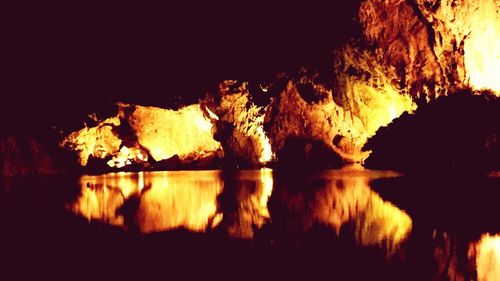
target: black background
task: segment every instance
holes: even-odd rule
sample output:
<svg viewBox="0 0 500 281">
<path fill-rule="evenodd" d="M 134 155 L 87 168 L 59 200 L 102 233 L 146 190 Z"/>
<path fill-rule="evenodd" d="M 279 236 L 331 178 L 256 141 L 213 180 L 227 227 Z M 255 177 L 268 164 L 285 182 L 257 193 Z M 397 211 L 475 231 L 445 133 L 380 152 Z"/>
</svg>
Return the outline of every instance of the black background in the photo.
<svg viewBox="0 0 500 281">
<path fill-rule="evenodd" d="M 6 82 L 3 92 L 4 100 L 1 117 L 2 128 L 29 126 L 35 123 L 53 126 L 80 120 L 106 102 L 122 101 L 161 106 L 167 106 L 179 96 L 186 100 L 194 100 L 223 79 L 263 80 L 271 79 L 277 71 L 292 71 L 301 66 L 313 67 L 330 64 L 330 51 L 357 33 L 359 29 L 356 23 L 357 1 L 322 3 L 270 3 L 260 4 L 211 2 L 205 3 L 188 2 L 158 6 L 116 3 L 112 4 L 49 4 L 25 5 L 9 10 L 3 40 L 7 46 L 2 56 Z"/>
</svg>

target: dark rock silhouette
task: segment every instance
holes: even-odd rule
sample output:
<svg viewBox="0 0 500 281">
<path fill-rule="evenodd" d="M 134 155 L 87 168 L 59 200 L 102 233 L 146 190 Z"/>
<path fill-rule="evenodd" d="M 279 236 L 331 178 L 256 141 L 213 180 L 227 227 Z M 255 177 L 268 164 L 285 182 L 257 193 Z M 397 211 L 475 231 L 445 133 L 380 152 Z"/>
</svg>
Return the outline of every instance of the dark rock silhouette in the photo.
<svg viewBox="0 0 500 281">
<path fill-rule="evenodd" d="M 366 162 L 366 167 L 381 169 L 394 169 L 407 172 L 414 171 L 488 171 L 500 169 L 500 99 L 486 93 L 475 95 L 468 91 L 461 91 L 449 96 L 439 98 L 427 104 L 421 104 L 414 114 L 404 114 L 386 127 L 380 128 L 374 137 L 369 140 L 364 149 L 373 150 L 371 155 Z"/>
<path fill-rule="evenodd" d="M 72 165 L 73 161 L 71 155 L 66 154 L 57 145 L 57 133 L 47 129 L 47 133 L 43 136 L 34 132 L 27 132 L 23 134 L 16 133 L 4 135 L 0 135 L 0 176 L 16 176 L 39 175 L 50 175 L 64 173 L 74 171 L 79 167 Z"/>
</svg>

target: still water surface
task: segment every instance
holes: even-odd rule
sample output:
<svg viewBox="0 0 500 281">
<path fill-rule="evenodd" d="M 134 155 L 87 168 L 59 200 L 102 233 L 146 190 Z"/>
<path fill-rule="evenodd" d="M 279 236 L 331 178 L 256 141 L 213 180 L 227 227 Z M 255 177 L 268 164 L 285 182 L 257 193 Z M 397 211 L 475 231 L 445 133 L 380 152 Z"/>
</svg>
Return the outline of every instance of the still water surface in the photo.
<svg viewBox="0 0 500 281">
<path fill-rule="evenodd" d="M 67 263 L 78 271 L 82 263 L 102 264 L 107 269 L 116 268 L 106 265 L 115 262 L 120 268 L 126 263 L 139 264 L 141 260 L 148 268 L 152 262 L 169 265 L 169 270 L 184 266 L 190 268 L 205 265 L 218 276 L 225 276 L 217 267 L 261 275 L 265 267 L 283 277 L 296 277 L 296 272 L 304 273 L 303 277 L 316 279 L 328 274 L 334 280 L 500 280 L 500 192 L 500 178 L 497 172 L 484 176 L 442 175 L 410 177 L 387 171 L 372 171 L 357 167 L 347 167 L 343 169 L 301 173 L 280 172 L 269 169 L 234 171 L 178 171 L 130 173 L 124 172 L 103 175 L 29 180 L 3 179 L 0 195 L 0 218 L 4 228 L 0 234 L 4 255 L 11 257 L 19 253 L 22 265 L 27 257 L 37 253 L 45 258 L 46 252 L 54 251 L 62 258 L 56 264 Z M 80 255 L 81 261 L 73 262 Z"/>
<path fill-rule="evenodd" d="M 429 187 L 429 181 L 408 180 L 394 172 L 365 170 L 361 168 L 352 167 L 339 170 L 332 170 L 296 175 L 274 175 L 271 169 L 252 170 L 235 172 L 207 171 L 189 171 L 122 173 L 94 176 L 84 176 L 80 178 L 81 192 L 77 199 L 67 205 L 68 209 L 92 222 L 114 225 L 128 231 L 144 234 L 182 229 L 199 233 L 215 233 L 228 239 L 250 241 L 257 239 L 270 246 L 307 247 L 314 240 L 320 244 L 330 239 L 344 245 L 350 245 L 354 251 L 364 252 L 378 262 L 383 259 L 385 264 L 401 264 L 397 268 L 418 268 L 430 274 L 424 276 L 436 280 L 500 280 L 500 236 L 496 233 L 500 220 L 491 210 L 478 207 L 482 199 L 486 205 L 492 202 L 483 198 L 498 195 L 499 181 L 492 173 L 486 182 L 468 179 L 429 180 L 436 185 Z M 461 185 L 476 184 L 477 189 Z M 471 212 L 463 211 L 469 208 L 476 209 Z"/>
</svg>

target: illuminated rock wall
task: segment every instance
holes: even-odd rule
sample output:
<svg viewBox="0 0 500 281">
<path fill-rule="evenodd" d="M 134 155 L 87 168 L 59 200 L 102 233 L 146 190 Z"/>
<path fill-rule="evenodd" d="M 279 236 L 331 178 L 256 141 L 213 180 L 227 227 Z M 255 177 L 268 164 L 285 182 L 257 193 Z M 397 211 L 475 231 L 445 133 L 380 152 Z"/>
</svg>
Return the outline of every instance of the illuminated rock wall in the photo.
<svg viewBox="0 0 500 281">
<path fill-rule="evenodd" d="M 497 78 L 500 64 L 500 2 L 496 0 L 431 1 L 427 0 L 366 0 L 361 3 L 358 14 L 362 30 L 361 38 L 354 38 L 334 51 L 331 69 L 321 74 L 301 70 L 297 73 L 277 74 L 275 81 L 265 82 L 226 80 L 197 104 L 174 110 L 136 105 L 119 104 L 119 115 L 103 121 L 94 127 L 88 127 L 70 134 L 61 145 L 77 153 L 80 165 L 85 166 L 90 159 L 103 159 L 112 167 L 120 168 L 133 163 L 166 161 L 177 155 L 179 162 L 188 163 L 211 157 L 224 157 L 226 162 L 236 167 L 256 167 L 275 161 L 301 162 L 302 159 L 315 161 L 313 155 L 334 155 L 327 160 L 338 159 L 339 165 L 352 162 L 363 162 L 371 152 L 362 150 L 369 139 L 403 113 L 415 111 L 417 105 L 462 89 L 487 89 L 500 96 L 500 85 Z M 303 154 L 303 158 L 284 157 L 291 154 Z M 292 139 L 299 145 L 288 145 Z"/>
<path fill-rule="evenodd" d="M 337 153 L 347 160 L 354 161 L 361 161 L 367 155 L 360 153 L 360 146 L 367 140 L 367 134 L 361 120 L 351 112 L 334 103 L 332 98 L 331 91 L 325 91 L 325 98 L 319 102 L 310 104 L 305 101 L 300 95 L 295 83 L 289 82 L 284 91 L 280 94 L 278 102 L 275 106 L 277 110 L 271 121 L 270 137 L 275 151 L 280 151 L 283 147 L 288 138 L 299 138 L 309 140 L 318 140 L 324 143 L 326 147 Z M 335 137 L 341 140 L 334 144 Z M 318 91 L 322 91 L 321 87 L 322 86 L 318 86 Z"/>
<path fill-rule="evenodd" d="M 101 122 L 96 126 L 90 128 L 86 126 L 81 130 L 74 132 L 69 135 L 62 141 L 61 146 L 65 147 L 78 153 L 78 161 L 81 166 L 86 166 L 90 157 L 104 159 L 107 155 L 118 153 L 122 141 L 118 136 L 114 129 L 121 125 L 120 118 L 112 117 Z"/>
<path fill-rule="evenodd" d="M 269 141 L 263 128 L 265 114 L 267 107 L 256 105 L 251 99 L 252 97 L 247 87 L 247 83 L 240 84 L 236 81 L 227 80 L 220 83 L 217 93 L 213 99 L 217 99 L 217 101 L 204 101 L 211 104 L 215 114 L 220 118 L 217 124 L 217 139 L 221 141 L 224 151 L 226 157 L 231 158 L 239 164 L 254 166 L 269 162 L 273 157 Z"/>
<path fill-rule="evenodd" d="M 394 0 L 387 1 L 381 0 L 372 0 L 361 3 L 359 15 L 365 37 L 376 49 L 375 54 L 387 64 L 396 68 L 401 84 L 407 85 L 413 95 L 423 94 L 432 97 L 445 94 L 449 88 L 462 88 L 467 86 L 476 89 L 490 89 L 498 92 L 500 88 L 496 77 L 500 63 L 500 2 L 496 0 L 431 1 L 427 0 L 412 0 L 408 1 Z"/>
<path fill-rule="evenodd" d="M 177 156 L 181 162 L 189 162 L 215 155 L 220 148 L 220 143 L 214 140 L 211 120 L 199 105 L 187 106 L 176 111 L 161 108 L 122 104 L 118 104 L 118 116 L 113 117 L 103 120 L 93 127 L 86 127 L 67 136 L 59 145 L 69 150 L 77 153 L 78 161 L 81 166 L 86 166 L 90 159 L 102 159 L 111 167 L 121 168 L 132 163 L 146 163 L 150 157 L 156 162 Z"/>
<path fill-rule="evenodd" d="M 133 105 L 121 105 L 121 113 L 137 136 L 137 140 L 140 145 L 147 150 L 153 159 L 158 161 L 167 159 L 177 154 L 181 159 L 203 157 L 203 155 L 217 151 L 220 147 L 220 143 L 213 139 L 212 126 L 211 120 L 205 115 L 199 105 L 193 105 L 182 108 L 177 111 L 166 109 Z"/>
</svg>

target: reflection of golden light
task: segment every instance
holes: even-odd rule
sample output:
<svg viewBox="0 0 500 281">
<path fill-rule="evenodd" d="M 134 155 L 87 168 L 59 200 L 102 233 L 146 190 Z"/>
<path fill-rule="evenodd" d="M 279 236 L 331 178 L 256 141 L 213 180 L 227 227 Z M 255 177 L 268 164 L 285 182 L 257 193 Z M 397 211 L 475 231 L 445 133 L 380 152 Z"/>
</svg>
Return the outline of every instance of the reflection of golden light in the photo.
<svg viewBox="0 0 500 281">
<path fill-rule="evenodd" d="M 89 220 L 96 220 L 120 226 L 124 224 L 123 217 L 117 215 L 116 210 L 123 205 L 124 201 L 133 194 L 139 192 L 134 181 L 135 174 L 121 172 L 119 173 L 112 173 L 100 176 L 82 176 L 80 179 L 81 193 L 77 201 L 70 207 L 73 211 L 82 215 Z"/>
<path fill-rule="evenodd" d="M 350 221 L 355 221 L 356 231 L 355 235 L 358 242 L 363 245 L 385 245 L 389 252 L 393 251 L 396 247 L 408 234 L 411 229 L 412 222 L 410 217 L 404 212 L 392 204 L 381 199 L 379 195 L 371 190 L 369 186 L 369 182 L 366 177 L 346 174 L 339 178 L 334 180 L 334 184 L 320 191 L 316 195 L 316 207 L 313 212 L 316 219 L 322 222 L 331 225 L 338 233 L 342 225 Z"/>
<path fill-rule="evenodd" d="M 273 187 L 273 177 L 271 169 L 264 168 L 259 171 L 241 171 L 238 175 L 237 179 L 238 187 L 237 195 L 238 209 L 234 215 L 233 220 L 229 222 L 228 232 L 231 237 L 243 239 L 249 239 L 253 238 L 255 229 L 260 229 L 270 217 L 267 205 L 268 200 L 271 195 Z"/>
<path fill-rule="evenodd" d="M 215 227 L 222 219 L 222 214 L 217 212 L 217 196 L 222 190 L 223 184 L 218 171 L 193 171 L 189 172 L 151 172 L 129 173 L 122 172 L 96 176 L 84 176 L 80 179 L 81 189 L 81 195 L 71 207 L 73 211 L 82 215 L 90 220 L 96 220 L 120 226 L 129 223 L 136 223 L 141 231 L 145 233 L 178 228 L 184 228 L 194 231 L 202 231 L 209 227 Z M 133 222 L 126 222 L 122 216 L 117 215 L 117 210 L 123 205 L 126 200 L 135 195 L 141 200 Z"/>
<path fill-rule="evenodd" d="M 478 243 L 474 245 L 476 252 L 476 259 L 477 281 L 500 281 L 500 235 L 494 235 L 484 234 Z"/>
<path fill-rule="evenodd" d="M 400 244 L 406 239 L 412 228 L 412 220 L 406 213 L 390 203 L 385 201 L 369 187 L 369 182 L 373 179 L 383 177 L 393 177 L 396 173 L 368 171 L 359 166 L 352 166 L 345 169 L 321 172 L 317 179 L 321 181 L 322 187 L 314 191 L 312 196 L 307 192 L 295 194 L 289 194 L 284 190 L 285 195 L 284 199 L 288 209 L 296 216 L 298 221 L 294 221 L 289 225 L 294 232 L 297 226 L 306 233 L 316 222 L 330 227 L 339 235 L 341 229 L 347 225 L 354 226 L 354 235 L 358 244 L 366 246 L 378 246 L 384 249 L 388 255 L 394 253 Z M 311 178 L 316 181 L 316 176 Z"/>
<path fill-rule="evenodd" d="M 412 223 L 411 218 L 405 213 L 392 204 L 383 200 L 376 194 L 372 192 L 370 202 L 365 212 L 356 222 L 357 224 L 357 238 L 362 245 L 384 245 L 389 252 L 394 252 L 397 246 L 410 232 Z"/>
<path fill-rule="evenodd" d="M 144 172 L 142 171 L 138 173 L 138 190 L 141 191 L 143 190 L 145 185 L 144 182 Z"/>
<path fill-rule="evenodd" d="M 124 203 L 124 199 L 119 190 L 115 190 L 106 188 L 92 189 L 94 188 L 83 187 L 78 201 L 72 207 L 72 211 L 79 213 L 90 221 L 95 220 L 103 221 L 112 225 L 122 226 L 124 222 L 122 217 L 116 215 L 116 210 Z"/>
<path fill-rule="evenodd" d="M 203 231 L 209 227 L 215 227 L 214 222 L 218 223 L 221 219 L 220 217 L 214 218 L 217 214 L 217 196 L 222 191 L 223 183 L 219 176 L 217 171 L 195 171 L 191 172 L 165 172 L 152 174 L 149 178 L 152 187 L 142 195 L 137 217 L 140 230 L 145 233 L 160 231 L 182 227 L 194 231 Z M 168 184 L 164 185 L 165 181 L 164 178 L 168 178 Z"/>
<path fill-rule="evenodd" d="M 267 203 L 272 193 L 273 185 L 272 169 L 264 168 L 260 170 L 260 178 L 263 188 L 262 187 L 262 192 L 260 196 L 259 205 L 260 212 L 264 218 L 269 218 L 269 212 L 267 208 Z"/>
</svg>

